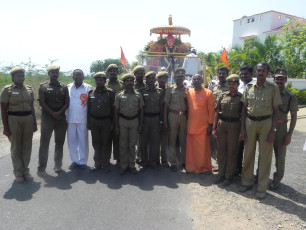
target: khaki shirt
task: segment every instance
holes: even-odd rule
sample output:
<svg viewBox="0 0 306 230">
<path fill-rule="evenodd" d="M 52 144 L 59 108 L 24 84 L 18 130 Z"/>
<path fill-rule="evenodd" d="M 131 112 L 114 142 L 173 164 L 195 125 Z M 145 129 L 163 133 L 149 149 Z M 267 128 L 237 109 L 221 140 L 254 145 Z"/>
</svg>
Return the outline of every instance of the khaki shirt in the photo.
<svg viewBox="0 0 306 230">
<path fill-rule="evenodd" d="M 226 81 L 224 84 L 220 84 L 220 83 L 214 86 L 213 91 L 212 89 L 213 93 L 215 102 L 215 105 L 218 101 L 220 96 L 225 92 L 229 90 L 228 88 L 228 84 Z"/>
<path fill-rule="evenodd" d="M 170 111 L 171 110 L 180 111 L 184 112 L 187 110 L 186 101 L 186 94 L 188 90 L 188 89 L 183 86 L 182 88 L 177 88 L 177 86 L 175 85 L 166 89 L 165 94 L 164 102 L 167 103 L 168 103 Z"/>
<path fill-rule="evenodd" d="M 141 89 L 146 87 L 144 80 L 142 83 L 139 84 L 136 80 L 135 83 L 134 88 L 137 90 Z"/>
<path fill-rule="evenodd" d="M 88 102 L 87 102 L 89 114 L 98 117 L 103 117 L 112 116 L 112 109 L 114 104 L 115 94 L 114 92 L 109 89 L 105 87 L 102 89 L 96 89 L 89 91 L 88 98 Z"/>
<path fill-rule="evenodd" d="M 237 93 L 235 96 L 231 95 L 229 91 L 224 93 L 219 97 L 216 108 L 218 110 L 220 110 L 219 114 L 227 118 L 240 118 L 242 107 L 243 103 L 239 100 L 241 100 L 242 94 L 238 92 Z"/>
<path fill-rule="evenodd" d="M 38 97 L 38 100 L 43 100 L 50 109 L 54 111 L 58 111 L 64 106 L 67 96 L 69 99 L 69 94 L 67 86 L 62 83 L 58 82 L 58 84 L 54 86 L 50 84 L 50 81 L 46 81 L 40 85 Z"/>
<path fill-rule="evenodd" d="M 16 87 L 16 86 L 13 82 L 11 85 L 7 86 L 4 87 L 1 92 L 1 103 L 8 103 L 8 111 L 15 112 L 22 112 L 31 111 L 34 100 L 34 98 L 33 91 L 31 86 L 25 85 L 21 88 Z"/>
<path fill-rule="evenodd" d="M 260 88 L 257 84 L 257 80 L 253 83 L 249 83 L 247 86 L 242 98 L 241 99 L 242 102 L 248 104 L 247 109 L 247 113 L 252 116 L 263 116 L 272 115 L 273 113 L 273 107 L 282 104 L 281 98 L 280 96 L 279 87 L 275 84 L 268 81 L 265 81 L 264 83 Z"/>
<path fill-rule="evenodd" d="M 160 88 L 156 88 L 152 91 L 148 88 L 143 88 L 139 90 L 139 94 L 140 92 L 142 96 L 145 104 L 144 108 L 143 108 L 145 113 L 159 113 L 162 101 L 161 102 L 162 96 L 162 91 Z"/>
<path fill-rule="evenodd" d="M 105 84 L 105 88 L 106 87 L 110 89 L 115 93 L 116 93 L 122 90 L 123 88 L 123 83 L 119 80 L 118 79 L 114 82 L 113 82 L 108 79 L 107 80 Z"/>
<path fill-rule="evenodd" d="M 298 107 L 298 103 L 297 98 L 295 94 L 285 89 L 281 91 L 280 96 L 281 94 L 282 103 L 279 107 L 279 119 L 282 120 L 287 120 L 287 118 L 289 111 L 292 112 L 296 112 L 299 110 Z M 289 101 L 290 99 L 290 103 Z"/>
<path fill-rule="evenodd" d="M 132 93 L 129 93 L 125 90 L 121 90 L 123 91 L 118 92 L 115 97 L 115 101 L 114 106 L 119 108 L 119 113 L 120 113 L 126 116 L 131 117 L 137 115 L 140 107 L 144 106 L 144 102 L 142 96 L 138 91 L 134 90 L 133 91 Z"/>
</svg>

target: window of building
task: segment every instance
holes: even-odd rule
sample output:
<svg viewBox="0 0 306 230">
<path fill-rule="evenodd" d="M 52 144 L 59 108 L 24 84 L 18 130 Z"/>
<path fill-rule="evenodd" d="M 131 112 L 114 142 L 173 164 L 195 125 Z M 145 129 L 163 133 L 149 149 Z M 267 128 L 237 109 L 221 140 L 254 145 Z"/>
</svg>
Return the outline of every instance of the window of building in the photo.
<svg viewBox="0 0 306 230">
<path fill-rule="evenodd" d="M 252 18 L 247 19 L 247 23 L 250 23 L 255 22 L 255 18 L 254 17 Z"/>
<path fill-rule="evenodd" d="M 263 20 L 263 16 L 261 14 L 260 16 L 260 20 Z"/>
<path fill-rule="evenodd" d="M 281 20 L 281 15 L 279 15 L 278 18 L 278 20 Z"/>
</svg>

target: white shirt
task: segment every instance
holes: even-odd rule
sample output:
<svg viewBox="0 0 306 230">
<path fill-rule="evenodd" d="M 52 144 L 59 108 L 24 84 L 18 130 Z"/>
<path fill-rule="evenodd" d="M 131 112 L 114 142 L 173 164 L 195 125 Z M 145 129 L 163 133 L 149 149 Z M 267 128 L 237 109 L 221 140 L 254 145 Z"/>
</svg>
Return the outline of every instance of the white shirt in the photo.
<svg viewBox="0 0 306 230">
<path fill-rule="evenodd" d="M 247 84 L 253 83 L 257 80 L 253 79 L 249 82 L 250 83 L 244 84 L 245 83 L 240 80 L 240 83 L 238 87 L 238 92 L 239 92 L 243 94 L 246 88 Z"/>
<path fill-rule="evenodd" d="M 67 122 L 70 123 L 87 123 L 87 105 L 88 93 L 92 88 L 92 86 L 88 84 L 84 83 L 78 88 L 77 89 L 74 82 L 67 85 L 69 93 L 70 100 L 69 104 L 69 108 L 67 110 Z"/>
<path fill-rule="evenodd" d="M 186 73 L 186 74 L 191 75 L 198 74 L 201 70 L 201 61 L 196 54 L 192 53 L 185 57 L 184 62 L 182 68 L 185 69 Z"/>
</svg>

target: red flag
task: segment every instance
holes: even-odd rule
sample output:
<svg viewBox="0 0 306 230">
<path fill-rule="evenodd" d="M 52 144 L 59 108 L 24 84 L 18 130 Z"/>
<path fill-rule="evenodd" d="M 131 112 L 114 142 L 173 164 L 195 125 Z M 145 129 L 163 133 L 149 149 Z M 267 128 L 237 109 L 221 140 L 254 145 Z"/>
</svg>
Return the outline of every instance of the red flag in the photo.
<svg viewBox="0 0 306 230">
<path fill-rule="evenodd" d="M 226 49 L 224 48 L 220 58 L 226 65 L 227 68 L 229 68 L 229 65 L 227 57 Z"/>
<path fill-rule="evenodd" d="M 126 64 L 126 59 L 122 49 L 122 47 L 120 47 L 121 51 L 121 63 L 124 67 Z"/>
</svg>

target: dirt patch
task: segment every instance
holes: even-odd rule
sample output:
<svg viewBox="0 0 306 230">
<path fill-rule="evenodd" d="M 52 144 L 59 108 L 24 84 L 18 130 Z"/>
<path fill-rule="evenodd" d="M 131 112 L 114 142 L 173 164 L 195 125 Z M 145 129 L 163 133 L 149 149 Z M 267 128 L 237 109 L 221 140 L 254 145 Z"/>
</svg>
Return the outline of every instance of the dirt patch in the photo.
<svg viewBox="0 0 306 230">
<path fill-rule="evenodd" d="M 254 199 L 255 195 L 256 189 L 251 190 L 243 194 L 238 192 L 238 187 L 240 183 L 240 178 L 235 178 L 235 183 L 230 186 L 226 189 L 212 184 L 216 176 L 203 177 L 194 175 L 193 177 L 198 177 L 199 183 L 192 183 L 188 185 L 191 196 L 193 202 L 190 210 L 193 217 L 194 225 L 194 229 L 201 230 L 212 230 L 225 229 L 229 230 L 246 229 L 290 229 L 294 230 L 301 229 L 306 229 L 306 224 L 305 220 L 306 216 L 305 212 L 306 208 L 305 198 L 297 198 L 293 200 L 287 197 L 289 194 L 279 194 L 270 192 L 266 199 L 261 201 Z"/>
</svg>

